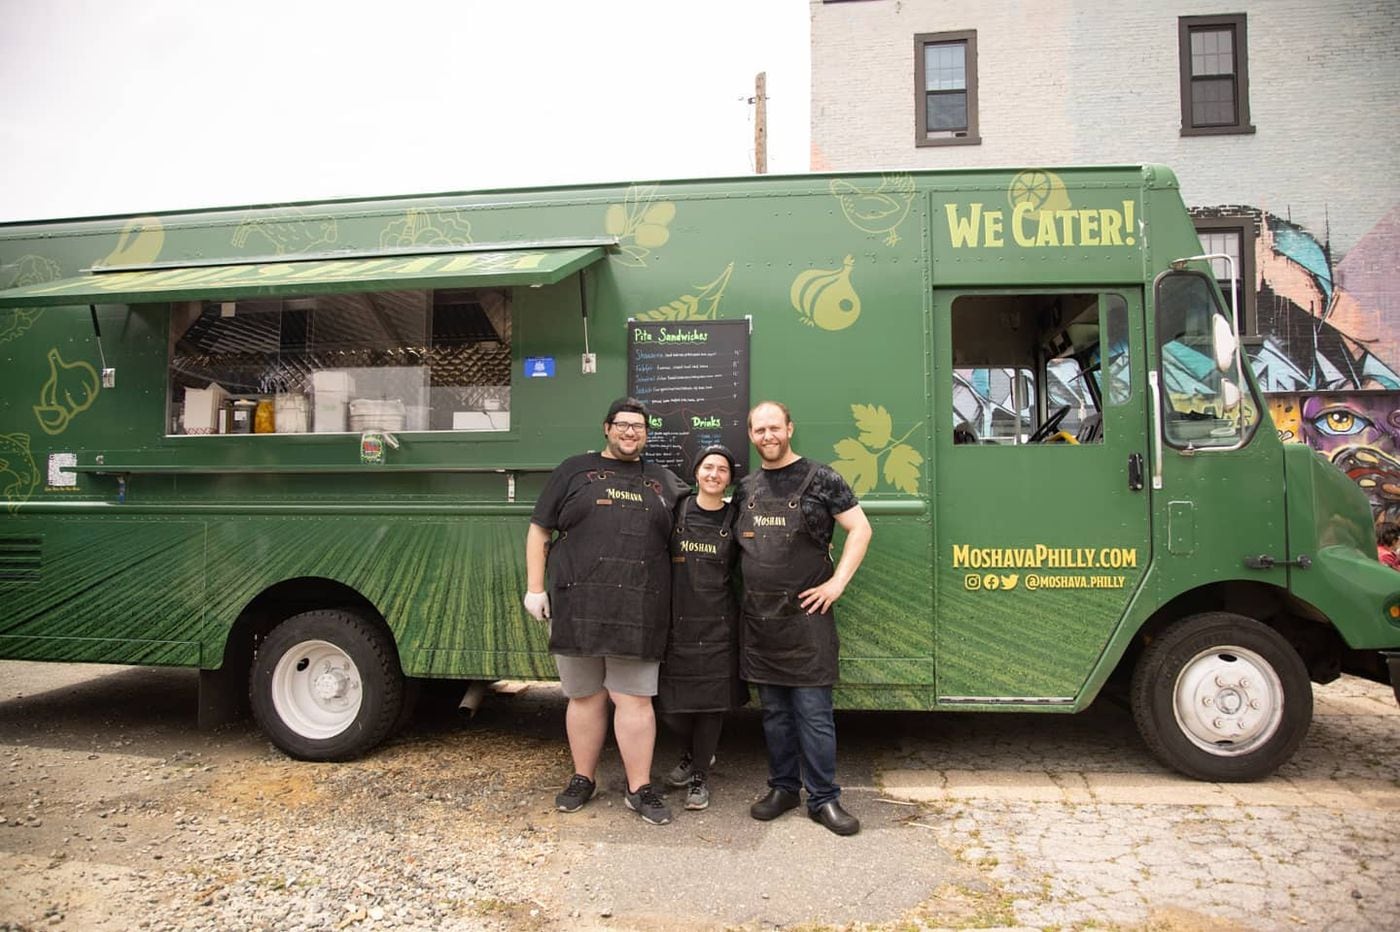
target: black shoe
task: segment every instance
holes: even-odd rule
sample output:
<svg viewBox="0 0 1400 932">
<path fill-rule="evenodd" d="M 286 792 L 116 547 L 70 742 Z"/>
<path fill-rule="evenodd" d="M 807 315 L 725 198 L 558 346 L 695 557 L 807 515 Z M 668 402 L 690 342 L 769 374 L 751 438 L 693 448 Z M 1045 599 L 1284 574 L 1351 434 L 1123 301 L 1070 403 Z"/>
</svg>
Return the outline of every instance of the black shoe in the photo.
<svg viewBox="0 0 1400 932">
<path fill-rule="evenodd" d="M 693 771 L 692 758 L 691 753 L 685 752 L 679 762 L 666 777 L 666 783 L 673 788 L 688 787 Z"/>
<path fill-rule="evenodd" d="M 575 773 L 571 778 L 566 788 L 556 796 L 555 800 L 557 809 L 562 812 L 571 813 L 580 810 L 594 795 L 596 791 L 596 785 L 594 781 Z"/>
<path fill-rule="evenodd" d="M 860 823 L 858 819 L 847 812 L 842 808 L 838 801 L 834 800 L 824 804 L 816 809 L 808 812 L 809 818 L 819 823 L 837 835 L 848 836 L 858 833 L 860 829 Z"/>
<path fill-rule="evenodd" d="M 762 821 L 769 821 L 798 806 L 800 802 L 800 797 L 799 793 L 774 787 L 770 789 L 765 797 L 751 805 L 750 812 L 752 818 Z"/>
<path fill-rule="evenodd" d="M 638 813 L 646 823 L 656 825 L 664 825 L 671 822 L 673 816 L 661 796 L 654 791 L 653 786 L 649 783 L 639 787 L 636 792 L 628 791 L 624 797 L 626 807 Z"/>
</svg>

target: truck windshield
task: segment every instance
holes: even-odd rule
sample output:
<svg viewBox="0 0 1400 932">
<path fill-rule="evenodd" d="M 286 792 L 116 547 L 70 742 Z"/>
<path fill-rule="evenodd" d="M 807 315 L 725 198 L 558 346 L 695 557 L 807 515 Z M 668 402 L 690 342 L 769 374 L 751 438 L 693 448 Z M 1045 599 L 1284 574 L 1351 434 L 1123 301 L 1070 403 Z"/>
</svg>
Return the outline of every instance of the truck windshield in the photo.
<svg viewBox="0 0 1400 932">
<path fill-rule="evenodd" d="M 1239 368 L 1225 314 L 1208 279 L 1200 273 L 1176 270 L 1159 277 L 1156 290 L 1164 433 L 1167 444 L 1190 449 L 1237 446 L 1247 440 L 1257 422 L 1257 407 Z"/>
</svg>

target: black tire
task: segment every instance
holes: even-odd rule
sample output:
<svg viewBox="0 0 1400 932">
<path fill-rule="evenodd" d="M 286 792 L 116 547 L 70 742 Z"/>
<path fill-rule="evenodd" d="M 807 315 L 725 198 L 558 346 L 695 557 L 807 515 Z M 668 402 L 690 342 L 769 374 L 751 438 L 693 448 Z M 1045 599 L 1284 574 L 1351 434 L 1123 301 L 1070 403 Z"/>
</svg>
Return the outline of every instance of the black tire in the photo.
<svg viewBox="0 0 1400 932">
<path fill-rule="evenodd" d="M 384 741 L 399 718 L 404 698 L 404 680 L 393 641 L 383 627 L 346 610 L 315 610 L 292 616 L 275 627 L 257 649 L 250 679 L 250 700 L 255 718 L 270 740 L 290 757 L 310 761 L 342 761 L 358 757 Z"/>
<path fill-rule="evenodd" d="M 1292 756 L 1307 733 L 1312 717 L 1313 695 L 1306 667 L 1295 649 L 1276 631 L 1253 619 L 1231 613 L 1218 612 L 1189 616 L 1160 633 L 1144 650 L 1135 669 L 1131 689 L 1131 704 L 1136 725 L 1149 749 L 1161 762 L 1193 778 L 1216 782 L 1245 782 L 1267 777 Z"/>
</svg>

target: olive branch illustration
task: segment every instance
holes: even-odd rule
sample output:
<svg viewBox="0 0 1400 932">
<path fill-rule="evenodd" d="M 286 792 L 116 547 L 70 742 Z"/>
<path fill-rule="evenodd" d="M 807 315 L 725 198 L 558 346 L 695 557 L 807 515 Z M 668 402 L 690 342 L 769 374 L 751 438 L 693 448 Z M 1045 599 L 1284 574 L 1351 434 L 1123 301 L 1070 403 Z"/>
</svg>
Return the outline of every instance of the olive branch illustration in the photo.
<svg viewBox="0 0 1400 932">
<path fill-rule="evenodd" d="M 884 406 L 853 404 L 851 409 L 858 436 L 843 438 L 833 446 L 839 458 L 831 466 L 848 481 L 857 497 L 866 494 L 876 487 L 882 475 L 886 483 L 903 492 L 917 495 L 921 474 L 920 467 L 925 459 L 918 451 L 904 441 L 923 425 L 921 420 L 896 440 L 893 435 L 893 419 Z M 880 461 L 884 457 L 883 470 Z"/>
</svg>

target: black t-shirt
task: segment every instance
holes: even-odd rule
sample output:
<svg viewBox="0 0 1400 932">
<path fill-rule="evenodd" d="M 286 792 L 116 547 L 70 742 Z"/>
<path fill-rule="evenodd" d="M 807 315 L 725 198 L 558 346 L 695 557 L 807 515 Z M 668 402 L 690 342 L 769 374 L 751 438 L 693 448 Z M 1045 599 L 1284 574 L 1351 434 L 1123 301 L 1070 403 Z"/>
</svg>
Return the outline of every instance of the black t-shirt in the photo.
<svg viewBox="0 0 1400 932">
<path fill-rule="evenodd" d="M 800 505 L 807 527 L 821 546 L 828 546 L 831 542 L 835 525 L 835 516 L 855 507 L 859 502 L 846 480 L 828 464 L 816 463 L 816 472 L 802 497 Z M 809 461 L 801 457 L 794 462 L 779 469 L 759 469 L 751 473 L 754 481 L 766 482 L 776 497 L 792 497 L 800 487 L 807 473 Z"/>
<path fill-rule="evenodd" d="M 717 528 L 722 528 L 729 520 L 736 507 L 730 502 L 726 502 L 718 509 L 710 511 L 700 506 L 698 500 L 692 501 L 694 495 L 684 499 L 677 507 L 676 517 L 679 524 L 683 514 L 687 525 Z"/>
<path fill-rule="evenodd" d="M 656 482 L 667 509 L 673 509 L 678 500 L 689 493 L 689 487 L 667 468 L 642 461 L 626 461 L 607 458 L 597 451 L 569 457 L 552 472 L 537 501 L 530 522 L 548 530 L 569 530 L 559 527 L 560 514 L 566 501 L 590 480 L 590 473 L 605 470 L 624 476 L 644 475 Z"/>
</svg>

